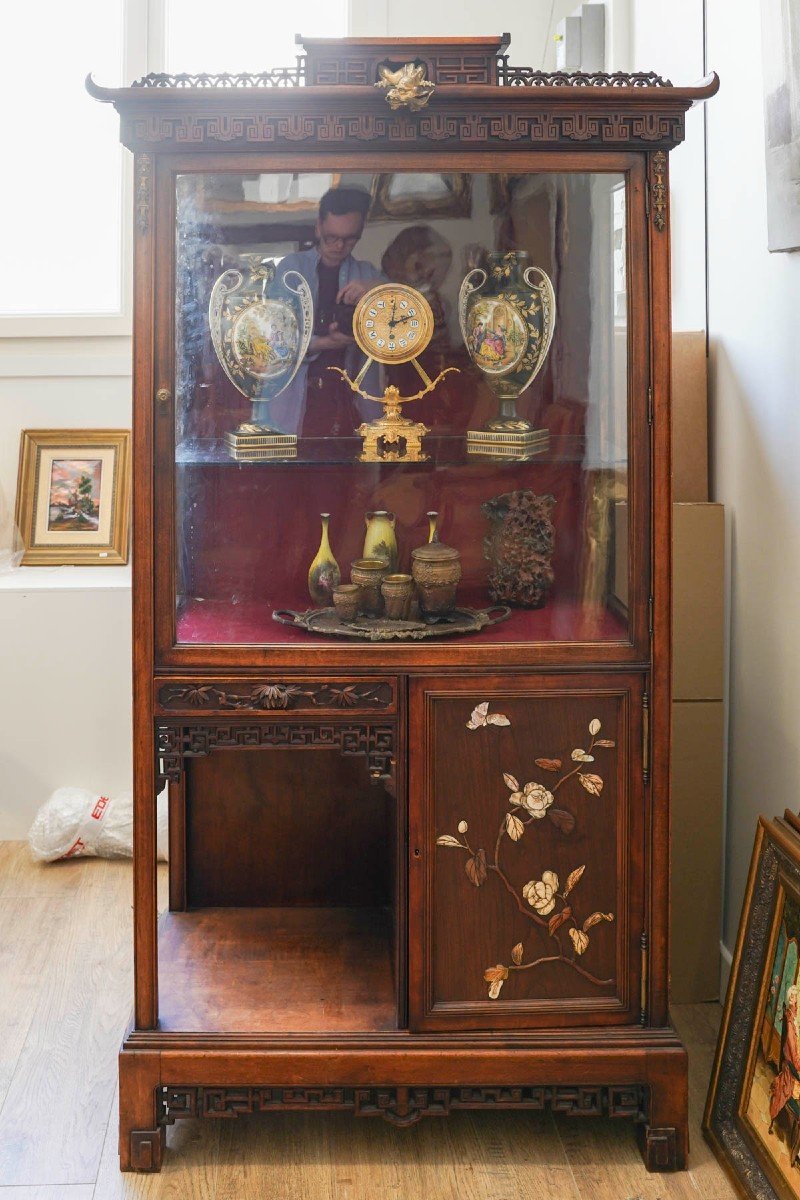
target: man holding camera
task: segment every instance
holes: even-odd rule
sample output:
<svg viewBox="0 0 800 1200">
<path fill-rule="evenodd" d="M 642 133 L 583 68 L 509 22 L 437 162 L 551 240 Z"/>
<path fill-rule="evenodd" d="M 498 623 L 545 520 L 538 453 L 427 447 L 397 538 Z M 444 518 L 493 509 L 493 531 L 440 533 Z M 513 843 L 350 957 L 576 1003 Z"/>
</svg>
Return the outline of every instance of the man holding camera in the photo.
<svg viewBox="0 0 800 1200">
<path fill-rule="evenodd" d="M 373 264 L 353 257 L 353 251 L 363 232 L 371 200 L 367 192 L 358 188 L 331 188 L 321 197 L 316 225 L 317 246 L 288 255 L 281 261 L 279 271 L 297 270 L 309 283 L 314 303 L 314 325 L 309 350 L 293 381 L 270 407 L 269 418 L 276 420 L 280 428 L 306 437 L 351 436 L 363 419 L 359 412 L 358 398 L 339 375 L 327 369 L 332 366 L 340 367 L 354 378 L 363 360 L 352 335 L 352 310 L 365 293 L 386 277 Z M 366 391 L 377 384 L 372 370 L 362 384 Z"/>
</svg>

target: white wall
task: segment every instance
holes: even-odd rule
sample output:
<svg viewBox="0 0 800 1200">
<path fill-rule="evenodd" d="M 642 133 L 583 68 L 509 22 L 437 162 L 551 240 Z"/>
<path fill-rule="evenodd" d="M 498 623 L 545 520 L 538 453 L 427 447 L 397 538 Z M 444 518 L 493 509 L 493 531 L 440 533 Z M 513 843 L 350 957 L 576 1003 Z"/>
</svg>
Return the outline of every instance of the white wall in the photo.
<svg viewBox="0 0 800 1200">
<path fill-rule="evenodd" d="M 689 110 L 686 117 L 686 140 L 669 155 L 671 193 L 672 289 L 673 328 L 680 330 L 705 329 L 705 200 L 703 107 Z M 636 0 L 632 32 L 633 70 L 654 70 L 677 86 L 695 83 L 703 77 L 702 0 L 676 0 L 667 8 L 648 0 Z"/>
<path fill-rule="evenodd" d="M 767 239 L 759 0 L 708 0 L 708 61 L 721 77 L 721 92 L 708 106 L 709 310 L 714 498 L 725 503 L 731 520 L 730 652 L 730 706 L 727 863 L 724 941 L 730 949 L 734 944 L 757 816 L 798 809 L 800 681 L 800 475 L 796 456 L 800 425 L 800 252 L 769 254 Z"/>
<path fill-rule="evenodd" d="M 734 945 L 757 817 L 798 808 L 796 781 L 800 770 L 800 747 L 795 716 L 800 709 L 800 623 L 797 619 L 797 599 L 800 594 L 800 479 L 796 452 L 800 406 L 800 253 L 768 254 L 767 245 L 760 14 L 759 0 L 706 0 L 706 63 L 721 76 L 721 92 L 707 104 L 708 258 L 712 497 L 726 506 L 730 549 L 728 602 L 730 626 L 727 821 L 723 942 L 729 952 Z M 694 110 L 687 118 L 687 142 L 671 156 L 674 320 L 676 328 L 703 328 L 703 196 L 702 111 Z M 636 0 L 633 42 L 636 69 L 654 68 L 683 83 L 702 74 L 703 16 L 701 0 L 680 0 L 667 11 L 647 0 Z"/>
<path fill-rule="evenodd" d="M 27 568 L 0 578 L 0 840 L 24 837 L 39 806 L 57 786 L 74 785 L 114 795 L 131 787 L 130 644 L 130 568 L 99 567 Z M 106 338 L 7 339 L 0 343 L 0 488 L 14 511 L 20 432 L 21 428 L 130 428 L 130 339 Z"/>
</svg>

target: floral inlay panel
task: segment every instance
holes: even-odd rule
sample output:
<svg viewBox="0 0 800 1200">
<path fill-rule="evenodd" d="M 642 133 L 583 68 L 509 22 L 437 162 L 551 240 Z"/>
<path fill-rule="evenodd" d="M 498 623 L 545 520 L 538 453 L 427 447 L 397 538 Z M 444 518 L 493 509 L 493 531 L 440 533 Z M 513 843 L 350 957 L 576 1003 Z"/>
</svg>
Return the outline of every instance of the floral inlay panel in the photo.
<svg viewBox="0 0 800 1200">
<path fill-rule="evenodd" d="M 521 783 L 511 772 L 502 772 L 502 782 L 509 791 L 502 800 L 510 806 L 502 815 L 493 849 L 488 854 L 484 847 L 472 845 L 468 817 L 458 820 L 455 834 L 442 834 L 435 839 L 438 846 L 463 852 L 466 879 L 477 889 L 494 882 L 508 892 L 509 901 L 531 925 L 530 936 L 512 945 L 507 960 L 486 967 L 483 973 L 490 999 L 497 999 L 511 973 L 547 969 L 550 964 L 561 963 L 594 985 L 607 986 L 615 981 L 598 977 L 590 968 L 593 926 L 614 921 L 614 914 L 592 906 L 590 881 L 584 882 L 587 863 L 578 863 L 563 879 L 546 863 L 536 837 L 537 822 L 548 820 L 564 835 L 571 835 L 576 829 L 576 815 L 567 806 L 570 787 L 577 786 L 599 800 L 605 784 L 596 760 L 615 747 L 615 740 L 601 736 L 602 725 L 598 717 L 589 721 L 586 747 L 574 747 L 567 757 L 535 757 L 540 778 Z M 532 863 L 539 864 L 521 889 L 514 886 L 504 866 L 503 853 L 507 840 L 519 844 L 523 839 L 530 845 Z M 485 727 L 509 727 L 512 723 L 506 715 L 489 713 L 489 702 L 483 702 L 474 709 L 466 725 L 470 732 Z"/>
</svg>

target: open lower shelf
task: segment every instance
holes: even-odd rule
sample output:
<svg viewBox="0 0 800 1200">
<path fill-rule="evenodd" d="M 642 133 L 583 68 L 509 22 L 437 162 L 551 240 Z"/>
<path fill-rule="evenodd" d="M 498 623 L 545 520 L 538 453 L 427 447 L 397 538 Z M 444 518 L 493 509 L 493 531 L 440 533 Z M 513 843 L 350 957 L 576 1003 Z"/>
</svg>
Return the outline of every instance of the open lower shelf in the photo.
<svg viewBox="0 0 800 1200">
<path fill-rule="evenodd" d="M 392 958 L 391 924 L 387 910 L 379 908 L 214 908 L 163 914 L 159 929 L 159 1001 L 160 1029 L 171 1032 L 329 1033 L 384 1031 L 397 1029 L 397 1005 Z"/>
</svg>

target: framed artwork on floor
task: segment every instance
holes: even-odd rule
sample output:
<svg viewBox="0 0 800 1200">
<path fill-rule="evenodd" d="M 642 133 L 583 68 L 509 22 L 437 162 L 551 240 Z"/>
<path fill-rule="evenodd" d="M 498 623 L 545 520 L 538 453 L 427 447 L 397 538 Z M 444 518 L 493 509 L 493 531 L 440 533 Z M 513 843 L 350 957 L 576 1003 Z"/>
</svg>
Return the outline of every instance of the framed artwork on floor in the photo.
<svg viewBox="0 0 800 1200">
<path fill-rule="evenodd" d="M 782 820 L 759 820 L 724 1013 L 703 1123 L 705 1136 L 743 1195 L 758 1200 L 797 1200 L 800 1196 L 800 830 L 798 818 L 788 811 Z"/>
<path fill-rule="evenodd" d="M 16 521 L 25 546 L 22 565 L 122 565 L 128 560 L 130 486 L 130 433 L 124 430 L 104 429 L 100 430 L 22 430 L 16 512 Z"/>
</svg>

